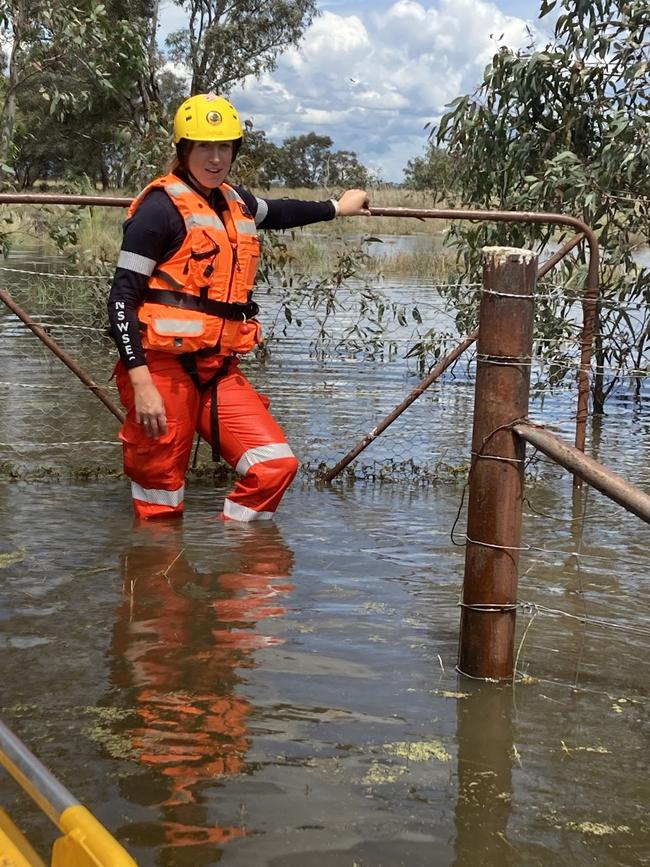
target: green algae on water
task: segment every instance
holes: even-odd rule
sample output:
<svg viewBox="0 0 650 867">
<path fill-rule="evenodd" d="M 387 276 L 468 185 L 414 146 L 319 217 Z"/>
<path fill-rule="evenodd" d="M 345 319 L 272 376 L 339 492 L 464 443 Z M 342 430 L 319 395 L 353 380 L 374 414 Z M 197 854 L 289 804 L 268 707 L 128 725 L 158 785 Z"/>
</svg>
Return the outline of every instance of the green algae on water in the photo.
<svg viewBox="0 0 650 867">
<path fill-rule="evenodd" d="M 19 549 L 18 551 L 10 552 L 0 553 L 0 569 L 23 561 L 25 557 L 25 549 Z"/>
<path fill-rule="evenodd" d="M 401 776 L 408 773 L 408 769 L 403 766 L 392 766 L 383 764 L 379 762 L 373 762 L 370 768 L 362 780 L 362 785 L 377 785 L 388 784 L 394 782 Z"/>
<path fill-rule="evenodd" d="M 437 741 L 424 741 L 422 742 L 400 742 L 388 744 L 384 744 L 384 749 L 389 753 L 396 756 L 401 757 L 413 762 L 422 762 L 434 759 L 441 762 L 447 762 L 452 758 L 441 742 Z"/>
<path fill-rule="evenodd" d="M 141 751 L 134 746 L 130 734 L 123 734 L 116 730 L 127 719 L 133 716 L 133 712 L 128 710 L 108 707 L 91 706 L 84 709 L 86 713 L 96 717 L 98 721 L 86 727 L 86 733 L 89 739 L 104 748 L 112 758 L 133 760 L 138 758 Z"/>
</svg>

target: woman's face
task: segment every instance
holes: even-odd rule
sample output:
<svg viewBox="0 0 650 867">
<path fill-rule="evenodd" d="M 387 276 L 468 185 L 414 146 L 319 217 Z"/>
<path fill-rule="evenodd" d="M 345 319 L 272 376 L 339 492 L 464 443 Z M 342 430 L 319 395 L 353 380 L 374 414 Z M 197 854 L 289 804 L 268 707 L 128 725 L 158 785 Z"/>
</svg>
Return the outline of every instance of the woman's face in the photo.
<svg viewBox="0 0 650 867">
<path fill-rule="evenodd" d="M 233 141 L 221 142 L 198 141 L 192 143 L 187 159 L 187 170 L 204 190 L 209 191 L 217 188 L 226 178 L 230 169 L 233 158 Z"/>
</svg>

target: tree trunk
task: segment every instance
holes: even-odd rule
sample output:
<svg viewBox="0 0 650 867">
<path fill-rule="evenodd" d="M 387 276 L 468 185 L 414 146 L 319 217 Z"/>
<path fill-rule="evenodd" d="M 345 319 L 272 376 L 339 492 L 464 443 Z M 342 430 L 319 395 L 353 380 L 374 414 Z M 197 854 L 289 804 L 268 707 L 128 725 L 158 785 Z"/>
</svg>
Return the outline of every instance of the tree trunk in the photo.
<svg viewBox="0 0 650 867">
<path fill-rule="evenodd" d="M 159 94 L 157 79 L 156 75 L 157 71 L 157 32 L 159 13 L 159 0 L 153 0 L 152 7 L 152 11 L 151 32 L 148 55 L 149 63 L 149 74 L 151 94 L 154 99 L 158 100 Z"/>
<path fill-rule="evenodd" d="M 595 343 L 595 351 L 596 369 L 593 386 L 593 415 L 600 415 L 604 414 L 605 393 L 604 386 L 604 373 L 605 355 L 601 337 L 598 331 Z"/>
<path fill-rule="evenodd" d="M 28 20 L 26 7 L 19 2 L 10 8 L 12 13 L 11 19 L 13 36 L 12 47 L 8 67 L 7 90 L 2 112 L 2 127 L 0 131 L 0 163 L 7 164 L 13 140 L 16 112 L 16 91 L 20 82 L 20 58 L 22 51 L 25 29 Z"/>
<path fill-rule="evenodd" d="M 109 175 L 107 166 L 105 156 L 102 156 L 100 163 L 101 180 L 102 190 L 105 191 L 109 189 Z"/>
</svg>

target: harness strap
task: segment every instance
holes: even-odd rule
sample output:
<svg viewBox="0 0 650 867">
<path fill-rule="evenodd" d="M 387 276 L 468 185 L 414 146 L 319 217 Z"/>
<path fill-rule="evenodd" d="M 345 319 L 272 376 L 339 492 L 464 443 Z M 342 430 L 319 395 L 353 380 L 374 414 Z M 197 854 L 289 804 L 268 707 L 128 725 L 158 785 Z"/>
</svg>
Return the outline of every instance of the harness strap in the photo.
<svg viewBox="0 0 650 867">
<path fill-rule="evenodd" d="M 213 461 L 218 462 L 220 458 L 217 387 L 219 380 L 227 375 L 230 369 L 231 357 L 226 357 L 221 367 L 205 382 L 201 382 L 197 368 L 196 359 L 197 353 L 188 353 L 177 356 L 182 366 L 200 393 L 212 388 L 210 407 L 211 452 Z M 200 438 L 200 433 L 197 437 L 197 449 Z"/>
<path fill-rule="evenodd" d="M 144 298 L 145 302 L 157 303 L 217 316 L 230 321 L 244 321 L 255 317 L 259 312 L 259 305 L 250 299 L 246 303 L 236 302 L 225 302 L 213 300 L 193 295 L 187 292 L 178 292 L 170 290 L 146 289 Z"/>
</svg>

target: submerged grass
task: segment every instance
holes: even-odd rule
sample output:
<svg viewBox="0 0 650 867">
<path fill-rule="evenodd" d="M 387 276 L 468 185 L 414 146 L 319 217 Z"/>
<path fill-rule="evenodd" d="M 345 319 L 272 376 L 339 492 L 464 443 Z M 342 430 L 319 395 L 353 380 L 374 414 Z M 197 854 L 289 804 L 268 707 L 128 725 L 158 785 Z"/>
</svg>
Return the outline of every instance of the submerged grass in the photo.
<svg viewBox="0 0 650 867">
<path fill-rule="evenodd" d="M 283 236 L 291 266 L 296 272 L 312 274 L 316 278 L 333 271 L 338 259 L 347 247 L 361 245 L 366 256 L 359 276 L 427 280 L 431 279 L 435 282 L 446 282 L 457 273 L 456 256 L 452 249 L 440 249 L 440 242 L 432 236 L 431 248 L 404 250 L 373 240 L 373 236 L 354 235 L 334 237 L 311 233 L 307 230 L 296 230 Z"/>
<path fill-rule="evenodd" d="M 425 741 L 421 742 L 403 742 L 384 744 L 384 750 L 389 754 L 406 759 L 411 762 L 425 762 L 434 759 L 440 762 L 447 762 L 451 760 L 451 755 L 440 741 Z"/>
<path fill-rule="evenodd" d="M 379 257 L 378 264 L 384 276 L 403 277 L 407 274 L 411 277 L 425 280 L 431 278 L 436 282 L 453 282 L 458 271 L 455 254 L 451 249 L 439 250 L 432 249 L 428 250 L 404 250 L 387 254 Z"/>
<path fill-rule="evenodd" d="M 25 550 L 21 548 L 20 550 L 12 552 L 0 553 L 0 569 L 4 568 L 10 565 L 21 562 L 25 559 Z"/>
<path fill-rule="evenodd" d="M 439 462 L 434 465 L 418 465 L 411 459 L 400 462 L 388 459 L 367 464 L 355 461 L 342 471 L 339 478 L 349 489 L 358 483 L 409 485 L 415 487 L 464 484 L 468 469 L 466 464 L 455 466 Z M 79 464 L 63 467 L 48 463 L 39 464 L 7 460 L 0 460 L 0 481 L 17 482 L 44 482 L 59 483 L 63 481 L 79 483 L 113 480 L 127 480 L 127 476 L 115 465 L 87 465 Z M 189 467 L 186 475 L 187 481 L 196 487 L 209 487 L 235 483 L 236 475 L 230 466 L 221 461 L 215 463 L 201 459 L 197 465 Z M 300 472 L 302 476 L 320 484 L 320 478 L 330 467 L 322 463 L 316 466 L 307 461 L 301 465 Z M 0 569 L 12 562 L 13 553 L 4 555 L 0 554 Z"/>
<path fill-rule="evenodd" d="M 91 482 L 111 480 L 127 480 L 125 473 L 113 465 L 76 465 L 65 468 L 58 467 L 51 464 L 29 465 L 0 459 L 0 480 L 12 482 Z M 189 468 L 186 475 L 188 481 L 199 487 L 217 485 L 233 482 L 237 474 L 224 462 L 215 463 L 201 462 L 197 466 Z M 0 554 L 0 568 L 13 563 L 18 553 Z"/>
</svg>

